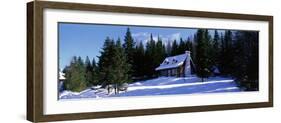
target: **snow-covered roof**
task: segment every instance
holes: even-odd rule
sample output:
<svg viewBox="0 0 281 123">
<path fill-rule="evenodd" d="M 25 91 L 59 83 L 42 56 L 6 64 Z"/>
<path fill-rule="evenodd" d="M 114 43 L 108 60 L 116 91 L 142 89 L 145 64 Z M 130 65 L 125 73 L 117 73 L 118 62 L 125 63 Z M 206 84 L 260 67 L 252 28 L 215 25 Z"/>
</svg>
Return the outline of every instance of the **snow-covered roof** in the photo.
<svg viewBox="0 0 281 123">
<path fill-rule="evenodd" d="M 160 65 L 160 66 L 155 69 L 156 71 L 166 69 L 176 68 L 182 65 L 183 65 L 183 64 L 186 59 L 188 55 L 188 53 L 184 53 L 184 54 L 173 56 L 165 58 L 165 59 Z"/>
<path fill-rule="evenodd" d="M 63 72 L 59 72 L 59 80 L 65 80 L 66 78 L 65 79 L 65 74 Z"/>
</svg>

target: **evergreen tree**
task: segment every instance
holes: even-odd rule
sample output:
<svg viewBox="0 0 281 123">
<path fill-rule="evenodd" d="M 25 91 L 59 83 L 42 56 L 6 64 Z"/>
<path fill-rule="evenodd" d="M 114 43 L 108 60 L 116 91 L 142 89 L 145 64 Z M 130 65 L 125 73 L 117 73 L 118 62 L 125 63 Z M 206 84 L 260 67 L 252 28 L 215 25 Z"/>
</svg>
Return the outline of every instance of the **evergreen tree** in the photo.
<svg viewBox="0 0 281 123">
<path fill-rule="evenodd" d="M 98 74 L 99 82 L 102 83 L 103 87 L 105 87 L 107 85 L 112 84 L 112 81 L 110 79 L 110 75 L 112 71 L 112 63 L 114 62 L 113 59 L 112 59 L 115 54 L 114 53 L 114 41 L 108 37 L 105 40 L 101 53 L 100 57 L 99 55 L 99 60 L 98 64 L 99 72 Z"/>
<path fill-rule="evenodd" d="M 194 34 L 193 38 L 192 49 L 191 53 L 193 54 L 191 54 L 193 59 L 192 59 L 195 64 L 197 64 L 197 57 L 196 59 L 197 53 L 197 37 L 198 29 L 196 34 Z M 197 70 L 196 68 L 195 70 Z"/>
<path fill-rule="evenodd" d="M 132 68 L 129 73 L 130 73 L 130 76 L 133 76 L 135 73 L 135 69 L 136 67 L 134 62 L 135 62 L 134 58 L 136 57 L 134 57 L 135 53 L 135 43 L 131 34 L 131 32 L 129 28 L 127 28 L 127 30 L 124 40 L 123 48 L 127 58 L 127 62 L 132 66 Z"/>
<path fill-rule="evenodd" d="M 165 45 L 163 45 L 162 40 L 158 35 L 158 40 L 156 44 L 156 48 L 155 59 L 154 57 L 155 61 L 155 64 L 156 66 L 160 64 L 164 59 L 165 58 L 165 54 L 166 50 L 165 49 Z"/>
<path fill-rule="evenodd" d="M 94 85 L 103 84 L 99 82 L 98 73 L 98 68 L 95 60 L 93 57 L 92 61 L 92 65 L 91 63 L 92 67 L 92 85 Z"/>
<path fill-rule="evenodd" d="M 181 54 L 185 53 L 185 51 L 189 48 L 185 47 L 187 46 L 185 41 L 181 38 L 180 37 L 180 42 L 178 47 L 177 54 Z"/>
<path fill-rule="evenodd" d="M 236 41 L 234 50 L 235 53 L 234 60 L 235 67 L 240 68 L 236 70 L 236 69 L 234 70 L 233 75 L 237 77 L 238 78 L 243 78 L 247 73 L 247 63 L 244 61 L 248 61 L 247 58 L 247 51 L 245 41 L 247 39 L 244 39 L 243 33 L 242 33 L 239 31 L 235 33 L 235 37 Z"/>
<path fill-rule="evenodd" d="M 217 66 L 219 63 L 220 49 L 219 45 L 221 44 L 219 44 L 220 38 L 217 30 L 214 31 L 214 36 L 211 49 L 210 52 L 210 53 L 212 60 L 211 60 L 213 65 Z"/>
<path fill-rule="evenodd" d="M 73 57 L 69 67 L 68 68 L 65 73 L 66 74 L 66 78 L 65 83 L 64 85 L 66 90 L 70 90 L 75 92 L 79 92 L 85 89 L 86 89 L 87 85 L 85 75 L 85 69 L 83 61 L 81 58 L 82 57 Z"/>
<path fill-rule="evenodd" d="M 152 33 L 150 36 L 150 40 L 147 42 L 145 54 L 146 61 L 145 62 L 146 67 L 145 68 L 146 73 L 149 78 L 153 77 L 155 75 L 155 71 L 154 69 L 160 64 L 156 64 L 155 59 L 156 54 L 157 56 L 156 44 L 154 40 L 153 39 Z"/>
<path fill-rule="evenodd" d="M 136 76 L 140 78 L 139 79 L 143 78 L 145 74 L 145 69 L 144 71 L 145 65 L 144 66 L 145 58 L 145 50 L 142 42 L 140 42 L 139 45 L 136 46 L 135 60 L 136 68 Z"/>
<path fill-rule="evenodd" d="M 104 43 L 103 50 L 101 53 L 100 59 L 98 64 L 99 70 L 99 75 L 100 81 L 102 81 L 105 88 L 105 85 L 114 84 L 115 86 L 115 93 L 119 92 L 117 87 L 126 82 L 131 82 L 129 75 L 129 70 L 131 69 L 131 65 L 129 64 L 126 56 L 125 51 L 122 47 L 120 37 L 116 42 L 116 44 L 112 39 L 106 38 L 105 42 Z"/>
<path fill-rule="evenodd" d="M 191 52 L 192 54 L 193 50 L 193 44 L 190 38 L 188 37 L 187 41 L 185 43 L 185 50 L 187 50 Z"/>
<path fill-rule="evenodd" d="M 218 67 L 222 75 L 223 73 L 224 75 L 223 71 L 224 63 L 223 59 L 224 61 L 223 56 L 225 55 L 223 55 L 225 51 L 225 45 L 224 34 L 226 34 L 221 32 L 220 35 L 220 45 L 219 43 L 220 50 L 217 57 L 218 57 Z"/>
<path fill-rule="evenodd" d="M 117 91 L 117 93 L 119 92 L 118 87 L 122 85 L 122 84 L 126 82 L 130 82 L 132 80 L 130 80 L 128 72 L 129 72 L 131 65 L 127 63 L 126 55 L 121 45 L 121 41 L 119 38 L 116 42 L 114 49 L 114 56 L 112 58 L 113 61 L 111 65 L 112 67 L 110 68 L 112 68 L 111 72 L 109 72 L 110 81 L 116 85 L 115 88 L 115 94 Z"/>
<path fill-rule="evenodd" d="M 233 38 L 232 31 L 228 30 L 226 30 L 224 36 L 222 44 L 222 46 L 220 61 L 221 69 L 220 69 L 223 74 L 226 75 L 230 75 L 234 72 L 232 70 L 236 69 L 235 68 L 235 67 L 233 62 L 234 58 L 235 53 L 234 55 L 233 42 Z"/>
<path fill-rule="evenodd" d="M 258 32 L 242 31 L 237 31 L 235 34 L 235 40 L 234 49 L 235 53 L 233 62 L 235 66 L 235 69 L 233 70 L 233 74 L 237 79 L 238 82 L 240 82 L 240 85 L 246 87 L 247 90 L 258 90 L 258 72 L 259 74 L 258 65 Z"/>
<path fill-rule="evenodd" d="M 85 77 L 87 86 L 91 86 L 93 82 L 93 70 L 91 62 L 88 56 L 86 56 L 85 65 Z"/>
<path fill-rule="evenodd" d="M 176 40 L 174 40 L 172 44 L 171 56 L 178 55 L 178 45 Z"/>
<path fill-rule="evenodd" d="M 248 69 L 247 73 L 248 71 L 249 80 L 252 81 L 256 81 L 256 82 L 258 81 L 259 73 L 259 54 L 258 56 L 259 52 L 259 48 L 258 44 L 259 34 L 260 33 L 256 32 L 245 31 L 244 34 L 245 32 L 244 36 L 247 37 L 251 37 L 249 38 L 248 39 L 249 52 L 250 51 L 248 55 L 249 55 Z"/>
<path fill-rule="evenodd" d="M 166 56 L 171 56 L 172 46 L 171 45 L 171 41 L 169 40 L 167 41 L 166 52 Z"/>
<path fill-rule="evenodd" d="M 198 29 L 197 33 L 196 34 L 196 39 L 197 45 L 196 49 L 197 67 L 196 65 L 197 71 L 197 75 L 202 78 L 202 83 L 204 80 L 204 78 L 206 78 L 210 76 L 210 71 L 209 69 L 211 64 L 209 56 L 210 42 L 210 37 L 208 31 L 209 30 L 202 29 Z"/>
</svg>

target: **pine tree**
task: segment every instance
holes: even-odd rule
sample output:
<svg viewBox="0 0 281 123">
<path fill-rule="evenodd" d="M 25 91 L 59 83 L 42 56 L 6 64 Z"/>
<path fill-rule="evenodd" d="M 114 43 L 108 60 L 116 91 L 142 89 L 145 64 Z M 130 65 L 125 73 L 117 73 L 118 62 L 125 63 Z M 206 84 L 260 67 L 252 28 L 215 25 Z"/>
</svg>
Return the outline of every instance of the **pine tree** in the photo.
<svg viewBox="0 0 281 123">
<path fill-rule="evenodd" d="M 165 51 L 166 53 L 165 49 L 165 45 L 163 45 L 162 40 L 158 35 L 158 40 L 156 44 L 156 52 L 158 53 L 155 53 L 155 59 L 154 57 L 155 60 L 155 64 L 157 68 L 157 64 L 158 65 L 164 60 L 165 56 Z"/>
<path fill-rule="evenodd" d="M 234 57 L 232 57 L 236 54 L 234 54 L 233 43 L 233 38 L 232 31 L 228 30 L 226 30 L 224 36 L 222 43 L 222 48 L 220 56 L 221 72 L 225 75 L 230 75 L 234 72 L 232 70 L 236 69 L 235 68 L 234 64 L 233 63 Z"/>
<path fill-rule="evenodd" d="M 178 45 L 176 40 L 174 40 L 172 44 L 171 56 L 178 55 Z"/>
<path fill-rule="evenodd" d="M 220 38 L 217 30 L 214 31 L 214 35 L 213 44 L 214 48 L 219 48 L 219 42 Z"/>
<path fill-rule="evenodd" d="M 85 69 L 83 61 L 81 57 L 73 57 L 69 67 L 68 68 L 65 73 L 66 73 L 66 80 L 64 85 L 65 85 L 66 90 L 70 90 L 75 92 L 79 92 L 87 88 L 87 84 L 85 76 Z"/>
<path fill-rule="evenodd" d="M 145 50 L 142 42 L 140 42 L 139 45 L 136 46 L 135 62 L 136 66 L 136 76 L 140 79 L 142 79 L 143 78 L 145 74 L 145 69 L 144 71 L 145 65 L 144 66 L 145 56 Z"/>
<path fill-rule="evenodd" d="M 171 56 L 172 46 L 171 45 L 171 41 L 169 40 L 167 41 L 166 52 L 166 56 Z"/>
<path fill-rule="evenodd" d="M 131 82 L 131 80 L 129 76 L 129 70 L 131 69 L 131 65 L 128 62 L 127 57 L 124 50 L 121 45 L 121 41 L 119 37 L 115 44 L 114 40 L 112 39 L 106 38 L 101 54 L 101 55 L 99 58 L 98 69 L 99 67 L 99 77 L 101 82 L 103 82 L 103 87 L 107 86 L 105 85 L 114 84 L 115 89 L 115 93 L 119 92 L 117 87 L 126 82 Z"/>
<path fill-rule="evenodd" d="M 92 67 L 92 85 L 94 85 L 103 84 L 99 82 L 98 73 L 98 68 L 94 57 L 92 60 L 92 65 L 91 63 Z"/>
<path fill-rule="evenodd" d="M 127 62 L 132 66 L 132 68 L 129 73 L 130 73 L 130 76 L 133 76 L 135 73 L 135 66 L 136 68 L 134 61 L 135 63 L 134 57 L 135 59 L 134 54 L 135 56 L 135 43 L 131 34 L 131 32 L 129 28 L 127 28 L 127 30 L 124 40 L 123 48 L 127 58 Z"/>
<path fill-rule="evenodd" d="M 236 69 L 234 70 L 233 75 L 237 77 L 239 79 L 241 78 L 242 79 L 247 72 L 247 63 L 244 61 L 248 61 L 247 59 L 247 55 L 246 55 L 247 53 L 246 46 L 245 42 L 246 44 L 243 34 L 239 31 L 235 33 L 235 38 L 236 40 L 234 46 L 235 44 L 234 53 L 235 51 L 234 61 L 233 61 L 235 65 L 236 68 L 240 68 L 236 70 Z"/>
<path fill-rule="evenodd" d="M 191 51 L 192 54 L 193 51 L 193 44 L 189 36 L 187 40 L 185 43 L 185 50 Z"/>
<path fill-rule="evenodd" d="M 248 90 L 258 90 L 258 76 L 259 72 L 258 67 L 258 32 L 242 31 L 237 31 L 235 34 L 235 38 L 234 49 L 235 53 L 233 62 L 235 66 L 233 72 L 233 74 L 236 78 L 239 83 L 240 81 L 240 86 L 244 86 Z"/>
<path fill-rule="evenodd" d="M 121 42 L 120 37 L 116 42 L 114 49 L 114 56 L 112 58 L 113 61 L 111 65 L 112 67 L 110 68 L 112 68 L 111 72 L 109 72 L 110 81 L 116 85 L 115 88 L 115 94 L 117 91 L 117 93 L 119 92 L 118 87 L 122 85 L 123 83 L 130 82 L 129 75 L 128 73 L 130 69 L 131 65 L 127 63 L 126 56 L 126 55 L 121 45 Z"/>
<path fill-rule="evenodd" d="M 258 81 L 259 69 L 258 70 L 259 66 L 259 51 L 258 40 L 259 34 L 260 33 L 256 32 L 245 31 L 244 33 L 245 37 L 251 37 L 249 38 L 248 38 L 249 46 L 248 44 L 249 48 L 249 59 L 248 68 L 249 80 L 254 81 Z"/>
<path fill-rule="evenodd" d="M 181 54 L 186 53 L 184 52 L 188 49 L 187 48 L 186 46 L 187 46 L 185 42 L 182 38 L 180 38 L 180 42 L 178 47 L 177 54 Z"/>
<path fill-rule="evenodd" d="M 223 71 L 224 67 L 224 58 L 223 60 L 224 55 L 223 55 L 225 51 L 225 45 L 224 34 L 226 34 L 221 32 L 220 35 L 220 46 L 219 44 L 220 50 L 217 57 L 218 57 L 218 67 L 222 75 L 223 73 L 224 75 Z"/>
<path fill-rule="evenodd" d="M 93 70 L 91 62 L 88 56 L 86 56 L 85 65 L 85 75 L 86 83 L 88 87 L 92 85 L 93 81 L 92 83 L 93 79 Z"/>
<path fill-rule="evenodd" d="M 194 34 L 193 38 L 192 49 L 191 53 L 193 54 L 191 54 L 193 59 L 192 59 L 195 64 L 197 64 L 197 57 L 196 59 L 197 53 L 197 36 L 198 30 L 196 34 Z M 196 68 L 195 69 L 196 71 Z"/>
<path fill-rule="evenodd" d="M 210 65 L 210 58 L 208 53 L 210 48 L 210 37 L 208 31 L 209 30 L 202 29 L 198 29 L 197 33 L 196 34 L 196 43 L 197 41 L 196 54 L 197 62 L 196 66 L 197 70 L 197 76 L 201 77 L 202 79 L 202 83 L 204 80 L 204 78 L 206 78 L 210 76 L 210 69 L 209 71 Z"/>
<path fill-rule="evenodd" d="M 214 31 L 214 36 L 211 49 L 210 52 L 210 53 L 212 60 L 211 60 L 213 65 L 217 66 L 219 63 L 220 50 L 221 50 L 219 46 L 220 44 L 219 45 L 220 38 L 217 30 Z"/>
<path fill-rule="evenodd" d="M 112 66 L 111 66 L 113 61 L 112 57 L 115 55 L 114 52 L 114 41 L 108 37 L 105 40 L 101 53 L 100 57 L 99 55 L 99 60 L 98 64 L 99 72 L 98 74 L 99 82 L 102 83 L 103 87 L 105 87 L 107 85 L 112 84 L 112 81 L 110 79 L 110 75 L 112 71 L 110 70 L 112 70 Z"/>
<path fill-rule="evenodd" d="M 153 38 L 152 33 L 150 36 L 150 40 L 148 41 L 146 45 L 145 58 L 146 59 L 145 62 L 146 67 L 145 68 L 146 73 L 149 78 L 153 77 L 155 75 L 155 71 L 154 69 L 160 64 L 156 64 L 155 61 L 155 56 L 157 55 L 156 44 Z"/>
</svg>

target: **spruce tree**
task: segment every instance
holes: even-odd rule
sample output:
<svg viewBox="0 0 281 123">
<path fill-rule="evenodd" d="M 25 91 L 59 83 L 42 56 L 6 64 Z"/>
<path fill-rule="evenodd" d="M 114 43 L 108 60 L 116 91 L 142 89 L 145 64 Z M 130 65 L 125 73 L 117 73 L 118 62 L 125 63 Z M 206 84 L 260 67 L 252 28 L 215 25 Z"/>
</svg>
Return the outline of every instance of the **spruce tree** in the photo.
<svg viewBox="0 0 281 123">
<path fill-rule="evenodd" d="M 167 41 L 166 52 L 166 56 L 171 56 L 172 46 L 171 45 L 171 41 L 169 40 Z"/>
<path fill-rule="evenodd" d="M 233 74 L 236 78 L 240 85 L 244 87 L 248 90 L 258 90 L 258 76 L 259 72 L 258 67 L 258 32 L 242 31 L 237 31 L 235 34 L 235 38 L 234 49 L 235 53 L 234 56 L 234 60 L 233 62 L 235 66 L 233 70 Z"/>
<path fill-rule="evenodd" d="M 146 73 L 149 78 L 153 77 L 155 74 L 155 70 L 156 66 L 158 66 L 158 64 L 156 64 L 155 59 L 156 54 L 157 56 L 156 44 L 153 38 L 152 33 L 150 36 L 150 40 L 147 42 L 145 54 L 146 59 L 145 63 L 146 67 L 145 69 Z"/>
<path fill-rule="evenodd" d="M 69 67 L 66 71 L 66 77 L 65 86 L 66 90 L 70 90 L 75 92 L 79 92 L 87 88 L 87 84 L 85 76 L 85 69 L 83 61 L 81 57 L 73 57 Z"/>
<path fill-rule="evenodd" d="M 187 40 L 185 43 L 185 50 L 187 50 L 191 52 L 192 54 L 193 50 L 192 52 L 193 48 L 193 44 L 189 36 Z"/>
<path fill-rule="evenodd" d="M 197 37 L 198 29 L 196 35 L 195 33 L 193 37 L 192 50 L 191 52 L 193 53 L 191 54 L 193 59 L 192 59 L 195 64 L 197 64 L 197 57 L 196 59 L 197 53 Z M 195 69 L 196 71 L 196 68 Z"/>
<path fill-rule="evenodd" d="M 158 65 L 164 60 L 165 56 L 165 45 L 163 45 L 162 40 L 158 35 L 158 39 L 156 45 L 156 52 L 158 53 L 155 53 L 155 59 L 154 57 L 155 60 L 155 64 L 157 68 L 157 64 Z"/>
<path fill-rule="evenodd" d="M 92 85 L 93 84 L 92 80 L 93 82 L 93 70 L 91 62 L 88 56 L 86 56 L 85 65 L 85 75 L 86 83 L 88 87 Z"/>
<path fill-rule="evenodd" d="M 122 85 L 124 83 L 132 81 L 130 80 L 128 72 L 129 72 L 131 66 L 128 62 L 127 64 L 126 55 L 121 45 L 121 41 L 119 38 L 116 42 L 114 49 L 114 56 L 112 57 L 113 63 L 112 61 L 111 68 L 112 68 L 111 72 L 109 72 L 110 81 L 116 85 L 115 88 L 115 89 L 117 93 L 119 92 L 118 87 Z"/>
<path fill-rule="evenodd" d="M 112 39 L 106 38 L 104 45 L 102 49 L 101 55 L 99 58 L 98 69 L 99 67 L 99 77 L 101 82 L 103 82 L 103 87 L 107 86 L 105 85 L 114 84 L 116 94 L 118 90 L 117 87 L 119 86 L 123 83 L 127 82 L 131 82 L 131 80 L 129 76 L 129 72 L 131 68 L 131 66 L 128 62 L 125 52 L 121 45 L 121 41 L 119 37 L 115 44 L 114 40 Z"/>
<path fill-rule="evenodd" d="M 112 81 L 110 79 L 110 75 L 112 71 L 110 70 L 112 70 L 112 66 L 111 66 L 113 61 L 112 57 L 116 54 L 114 54 L 114 41 L 108 37 L 105 40 L 101 53 L 100 57 L 99 55 L 99 60 L 98 64 L 99 72 L 98 74 L 99 82 L 102 83 L 103 87 L 105 87 L 107 85 L 112 84 Z"/>
<path fill-rule="evenodd" d="M 221 57 L 220 56 L 221 64 L 220 62 L 221 66 L 221 72 L 225 75 L 230 75 L 234 72 L 232 70 L 236 69 L 233 67 L 235 67 L 233 62 L 234 58 L 233 56 L 236 54 L 234 54 L 233 43 L 233 38 L 232 31 L 228 30 L 226 30 L 224 36 L 222 44 Z"/>
<path fill-rule="evenodd" d="M 202 83 L 204 80 L 204 78 L 206 78 L 210 76 L 210 58 L 209 54 L 210 42 L 210 37 L 208 31 L 209 30 L 202 29 L 198 29 L 197 33 L 196 34 L 196 43 L 197 41 L 196 53 L 197 57 L 196 55 L 197 61 L 196 59 L 197 76 L 201 77 L 202 79 Z"/>
<path fill-rule="evenodd" d="M 174 40 L 172 44 L 171 55 L 171 56 L 178 55 L 178 45 L 176 40 Z"/>
<path fill-rule="evenodd" d="M 99 82 L 98 73 L 98 68 L 94 57 L 92 60 L 92 65 L 91 63 L 92 67 L 92 85 L 94 85 L 103 84 Z"/>
<path fill-rule="evenodd" d="M 136 76 L 141 79 L 145 76 L 145 69 L 144 71 L 145 65 L 144 66 L 145 58 L 145 50 L 142 42 L 140 42 L 136 47 L 135 63 L 136 65 Z"/>
<path fill-rule="evenodd" d="M 185 41 L 181 38 L 180 37 L 180 42 L 178 47 L 177 54 L 181 54 L 185 53 L 185 52 L 187 49 Z"/>
<path fill-rule="evenodd" d="M 217 29 L 216 31 L 215 29 L 213 38 L 212 42 L 212 46 L 210 50 L 211 59 L 212 65 L 213 65 L 217 66 L 219 63 L 220 49 L 219 44 L 220 46 L 219 42 L 220 38 Z"/>
<path fill-rule="evenodd" d="M 135 74 L 135 67 L 136 67 L 134 62 L 135 62 L 134 58 L 136 57 L 134 57 L 135 53 L 135 43 L 131 34 L 130 28 L 127 28 L 127 30 L 124 40 L 123 48 L 127 58 L 127 62 L 132 66 L 132 68 L 129 73 L 131 77 L 132 76 Z"/>
<path fill-rule="evenodd" d="M 234 57 L 234 61 L 233 61 L 235 65 L 235 68 L 238 68 L 233 71 L 233 74 L 236 78 L 241 79 L 247 74 L 247 65 L 246 61 L 248 61 L 247 58 L 247 52 L 248 52 L 246 48 L 247 48 L 246 45 L 246 39 L 244 37 L 242 32 L 238 31 L 235 34 L 235 38 L 236 40 L 234 46 L 235 44 L 234 48 L 235 56 L 232 57 Z"/>
</svg>

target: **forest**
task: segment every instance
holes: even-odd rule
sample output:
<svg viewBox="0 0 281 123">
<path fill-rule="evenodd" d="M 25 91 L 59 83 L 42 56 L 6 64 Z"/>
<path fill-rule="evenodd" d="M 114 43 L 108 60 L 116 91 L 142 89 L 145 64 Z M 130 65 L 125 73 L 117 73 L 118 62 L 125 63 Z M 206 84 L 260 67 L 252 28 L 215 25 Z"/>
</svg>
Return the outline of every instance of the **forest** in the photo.
<svg viewBox="0 0 281 123">
<path fill-rule="evenodd" d="M 68 65 L 63 70 L 66 79 L 64 83 L 64 89 L 79 92 L 91 86 L 102 85 L 102 87 L 112 84 L 120 87 L 124 83 L 130 83 L 141 80 L 146 80 L 158 77 L 158 73 L 154 69 L 167 57 L 182 54 L 186 51 L 191 51 L 191 57 L 195 65 L 192 72 L 202 79 L 204 83 L 204 79 L 214 75 L 213 72 L 215 66 L 220 70 L 220 76 L 233 77 L 240 87 L 244 88 L 248 91 L 254 91 L 258 90 L 258 75 L 259 71 L 258 45 L 259 33 L 256 31 L 228 30 L 219 30 L 197 29 L 196 33 L 186 39 L 181 38 L 178 40 L 169 41 L 166 43 L 158 36 L 157 40 L 153 39 L 152 33 L 149 40 L 144 45 L 142 41 L 135 41 L 131 33 L 130 28 L 128 28 L 122 42 L 120 38 L 114 39 L 106 36 L 102 48 L 100 51 L 101 55 L 97 57 L 100 61 L 96 62 L 95 59 L 90 60 L 88 56 L 84 59 L 79 56 L 74 56 Z"/>
</svg>

